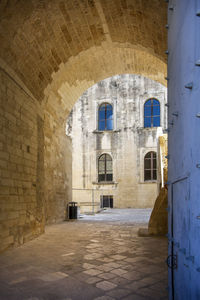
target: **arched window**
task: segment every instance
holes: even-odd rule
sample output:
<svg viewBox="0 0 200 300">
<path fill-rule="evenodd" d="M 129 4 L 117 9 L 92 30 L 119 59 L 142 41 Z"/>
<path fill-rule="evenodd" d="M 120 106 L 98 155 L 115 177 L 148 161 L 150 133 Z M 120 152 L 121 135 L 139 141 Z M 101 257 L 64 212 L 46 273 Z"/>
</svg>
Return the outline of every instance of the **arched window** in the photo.
<svg viewBox="0 0 200 300">
<path fill-rule="evenodd" d="M 146 154 L 144 158 L 144 179 L 145 181 L 152 180 L 156 180 L 157 178 L 157 163 L 156 152 L 151 151 Z"/>
<path fill-rule="evenodd" d="M 144 105 L 144 127 L 159 127 L 160 125 L 160 103 L 158 100 L 154 99 L 150 99 L 146 101 Z"/>
<path fill-rule="evenodd" d="M 110 155 L 108 154 L 103 154 L 99 157 L 98 162 L 98 181 L 101 182 L 107 181 L 111 181 L 113 180 L 112 163 L 112 159 Z"/>
<path fill-rule="evenodd" d="M 103 103 L 99 108 L 98 115 L 98 129 L 101 130 L 113 130 L 113 108 L 111 104 L 107 103 Z"/>
</svg>

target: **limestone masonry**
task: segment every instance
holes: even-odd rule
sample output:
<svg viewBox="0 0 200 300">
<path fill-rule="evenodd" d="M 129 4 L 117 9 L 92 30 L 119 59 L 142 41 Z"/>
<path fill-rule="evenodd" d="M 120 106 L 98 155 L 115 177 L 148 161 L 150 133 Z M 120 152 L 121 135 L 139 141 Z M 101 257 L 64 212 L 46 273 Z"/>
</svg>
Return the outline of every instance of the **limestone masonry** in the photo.
<svg viewBox="0 0 200 300">
<path fill-rule="evenodd" d="M 13 1 L 0 1 L 0 138 L 0 252 L 10 247 L 20 245 L 44 232 L 45 224 L 59 222 L 65 218 L 67 204 L 72 198 L 71 181 L 72 177 L 71 168 L 71 139 L 65 135 L 66 119 L 78 98 L 90 87 L 101 80 L 119 74 L 140 74 L 166 85 L 166 65 L 167 59 L 165 53 L 167 42 L 167 32 L 163 29 L 167 21 L 167 4 L 161 0 L 151 1 L 141 0 L 124 1 L 90 0 L 77 1 L 47 0 Z M 112 134 L 113 138 L 118 134 Z"/>
<path fill-rule="evenodd" d="M 142 76 L 125 74 L 126 75 L 119 75 L 103 80 L 89 88 L 80 98 L 75 105 L 67 121 L 67 134 L 71 136 L 72 140 L 72 156 L 73 160 L 72 167 L 72 185 L 73 201 L 77 201 L 81 208 L 81 212 L 94 212 L 99 210 L 104 206 L 112 206 L 118 208 L 140 208 L 153 207 L 158 192 L 157 183 L 158 173 L 156 178 L 148 180 L 144 180 L 144 158 L 146 154 L 153 151 L 157 154 L 157 146 L 158 138 L 162 133 L 167 124 L 167 117 L 165 104 L 167 100 L 166 87 L 157 82 Z M 156 127 L 144 127 L 144 105 L 146 101 L 153 98 L 160 102 L 160 126 Z M 99 163 L 98 161 L 103 154 L 108 154 L 112 161 L 112 180 L 99 180 L 98 176 L 99 170 Z M 113 130 L 101 130 L 99 122 L 99 110 L 106 102 L 112 110 L 111 125 Z"/>
</svg>

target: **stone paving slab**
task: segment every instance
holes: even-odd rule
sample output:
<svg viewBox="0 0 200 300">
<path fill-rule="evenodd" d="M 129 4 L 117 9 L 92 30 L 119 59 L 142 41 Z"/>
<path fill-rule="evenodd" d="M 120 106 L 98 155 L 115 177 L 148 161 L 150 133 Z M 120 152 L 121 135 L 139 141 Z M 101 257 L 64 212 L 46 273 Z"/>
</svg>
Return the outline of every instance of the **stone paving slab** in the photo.
<svg viewBox="0 0 200 300">
<path fill-rule="evenodd" d="M 167 285 L 167 268 L 165 262 L 167 254 L 167 241 L 165 238 L 141 237 L 137 237 L 139 215 L 135 224 L 133 211 L 131 211 L 127 222 L 124 222 L 123 210 L 121 211 L 122 217 L 113 221 L 113 214 L 119 218 L 119 209 L 116 214 L 111 212 L 110 218 L 107 211 L 105 221 L 104 216 L 91 220 L 83 219 L 72 222 L 66 222 L 59 224 L 46 227 L 46 233 L 38 238 L 18 248 L 10 250 L 0 256 L 0 300 L 111 300 L 115 299 L 132 300 L 167 300 L 167 294 L 166 289 Z M 139 227 L 144 225 L 144 212 L 141 218 L 143 222 L 139 223 Z M 128 217 L 128 213 L 126 209 L 126 218 Z"/>
</svg>

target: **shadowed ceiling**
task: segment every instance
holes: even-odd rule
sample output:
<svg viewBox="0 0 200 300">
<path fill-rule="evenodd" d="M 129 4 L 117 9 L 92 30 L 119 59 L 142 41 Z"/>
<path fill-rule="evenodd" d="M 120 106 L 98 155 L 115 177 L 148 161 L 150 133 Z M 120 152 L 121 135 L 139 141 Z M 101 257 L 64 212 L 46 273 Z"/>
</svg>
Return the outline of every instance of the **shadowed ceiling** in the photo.
<svg viewBox="0 0 200 300">
<path fill-rule="evenodd" d="M 53 84 L 55 78 L 57 82 L 57 90 L 62 85 L 59 73 L 66 77 L 65 81 L 72 87 L 81 81 L 83 86 L 82 91 L 94 83 L 112 75 L 123 73 L 142 73 L 163 83 L 166 64 L 165 52 L 166 48 L 166 34 L 165 25 L 167 21 L 167 10 L 166 3 L 162 0 L 68 0 L 64 1 L 56 0 L 0 0 L 0 57 L 17 75 L 36 98 L 41 101 L 44 97 L 44 90 Z M 61 71 L 65 69 L 65 75 Z M 82 83 L 87 80 L 87 84 Z"/>
</svg>

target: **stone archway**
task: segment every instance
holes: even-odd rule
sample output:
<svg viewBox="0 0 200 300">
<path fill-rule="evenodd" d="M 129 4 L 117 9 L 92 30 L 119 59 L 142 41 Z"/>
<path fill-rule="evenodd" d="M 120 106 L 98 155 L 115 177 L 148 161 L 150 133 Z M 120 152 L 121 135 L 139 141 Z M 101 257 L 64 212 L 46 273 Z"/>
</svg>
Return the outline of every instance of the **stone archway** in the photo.
<svg viewBox="0 0 200 300">
<path fill-rule="evenodd" d="M 55 222 L 63 218 L 65 211 L 65 205 L 70 196 L 70 163 L 66 162 L 70 154 L 70 144 L 64 135 L 64 122 L 73 105 L 83 91 L 98 81 L 116 74 L 130 73 L 141 74 L 163 83 L 166 72 L 166 35 L 165 28 L 167 11 L 166 4 L 159 0 L 152 1 L 148 3 L 144 0 L 139 2 L 95 0 L 73 1 L 64 2 L 51 0 L 35 1 L 29 1 L 21 0 L 16 3 L 5 1 L 0 4 L 0 39 L 1 43 L 0 56 L 1 61 L 2 137 L 2 198 L 4 202 L 1 220 L 3 235 L 2 250 L 12 245 L 22 244 L 44 231 L 45 222 Z M 41 149 L 45 150 L 41 156 Z"/>
</svg>

